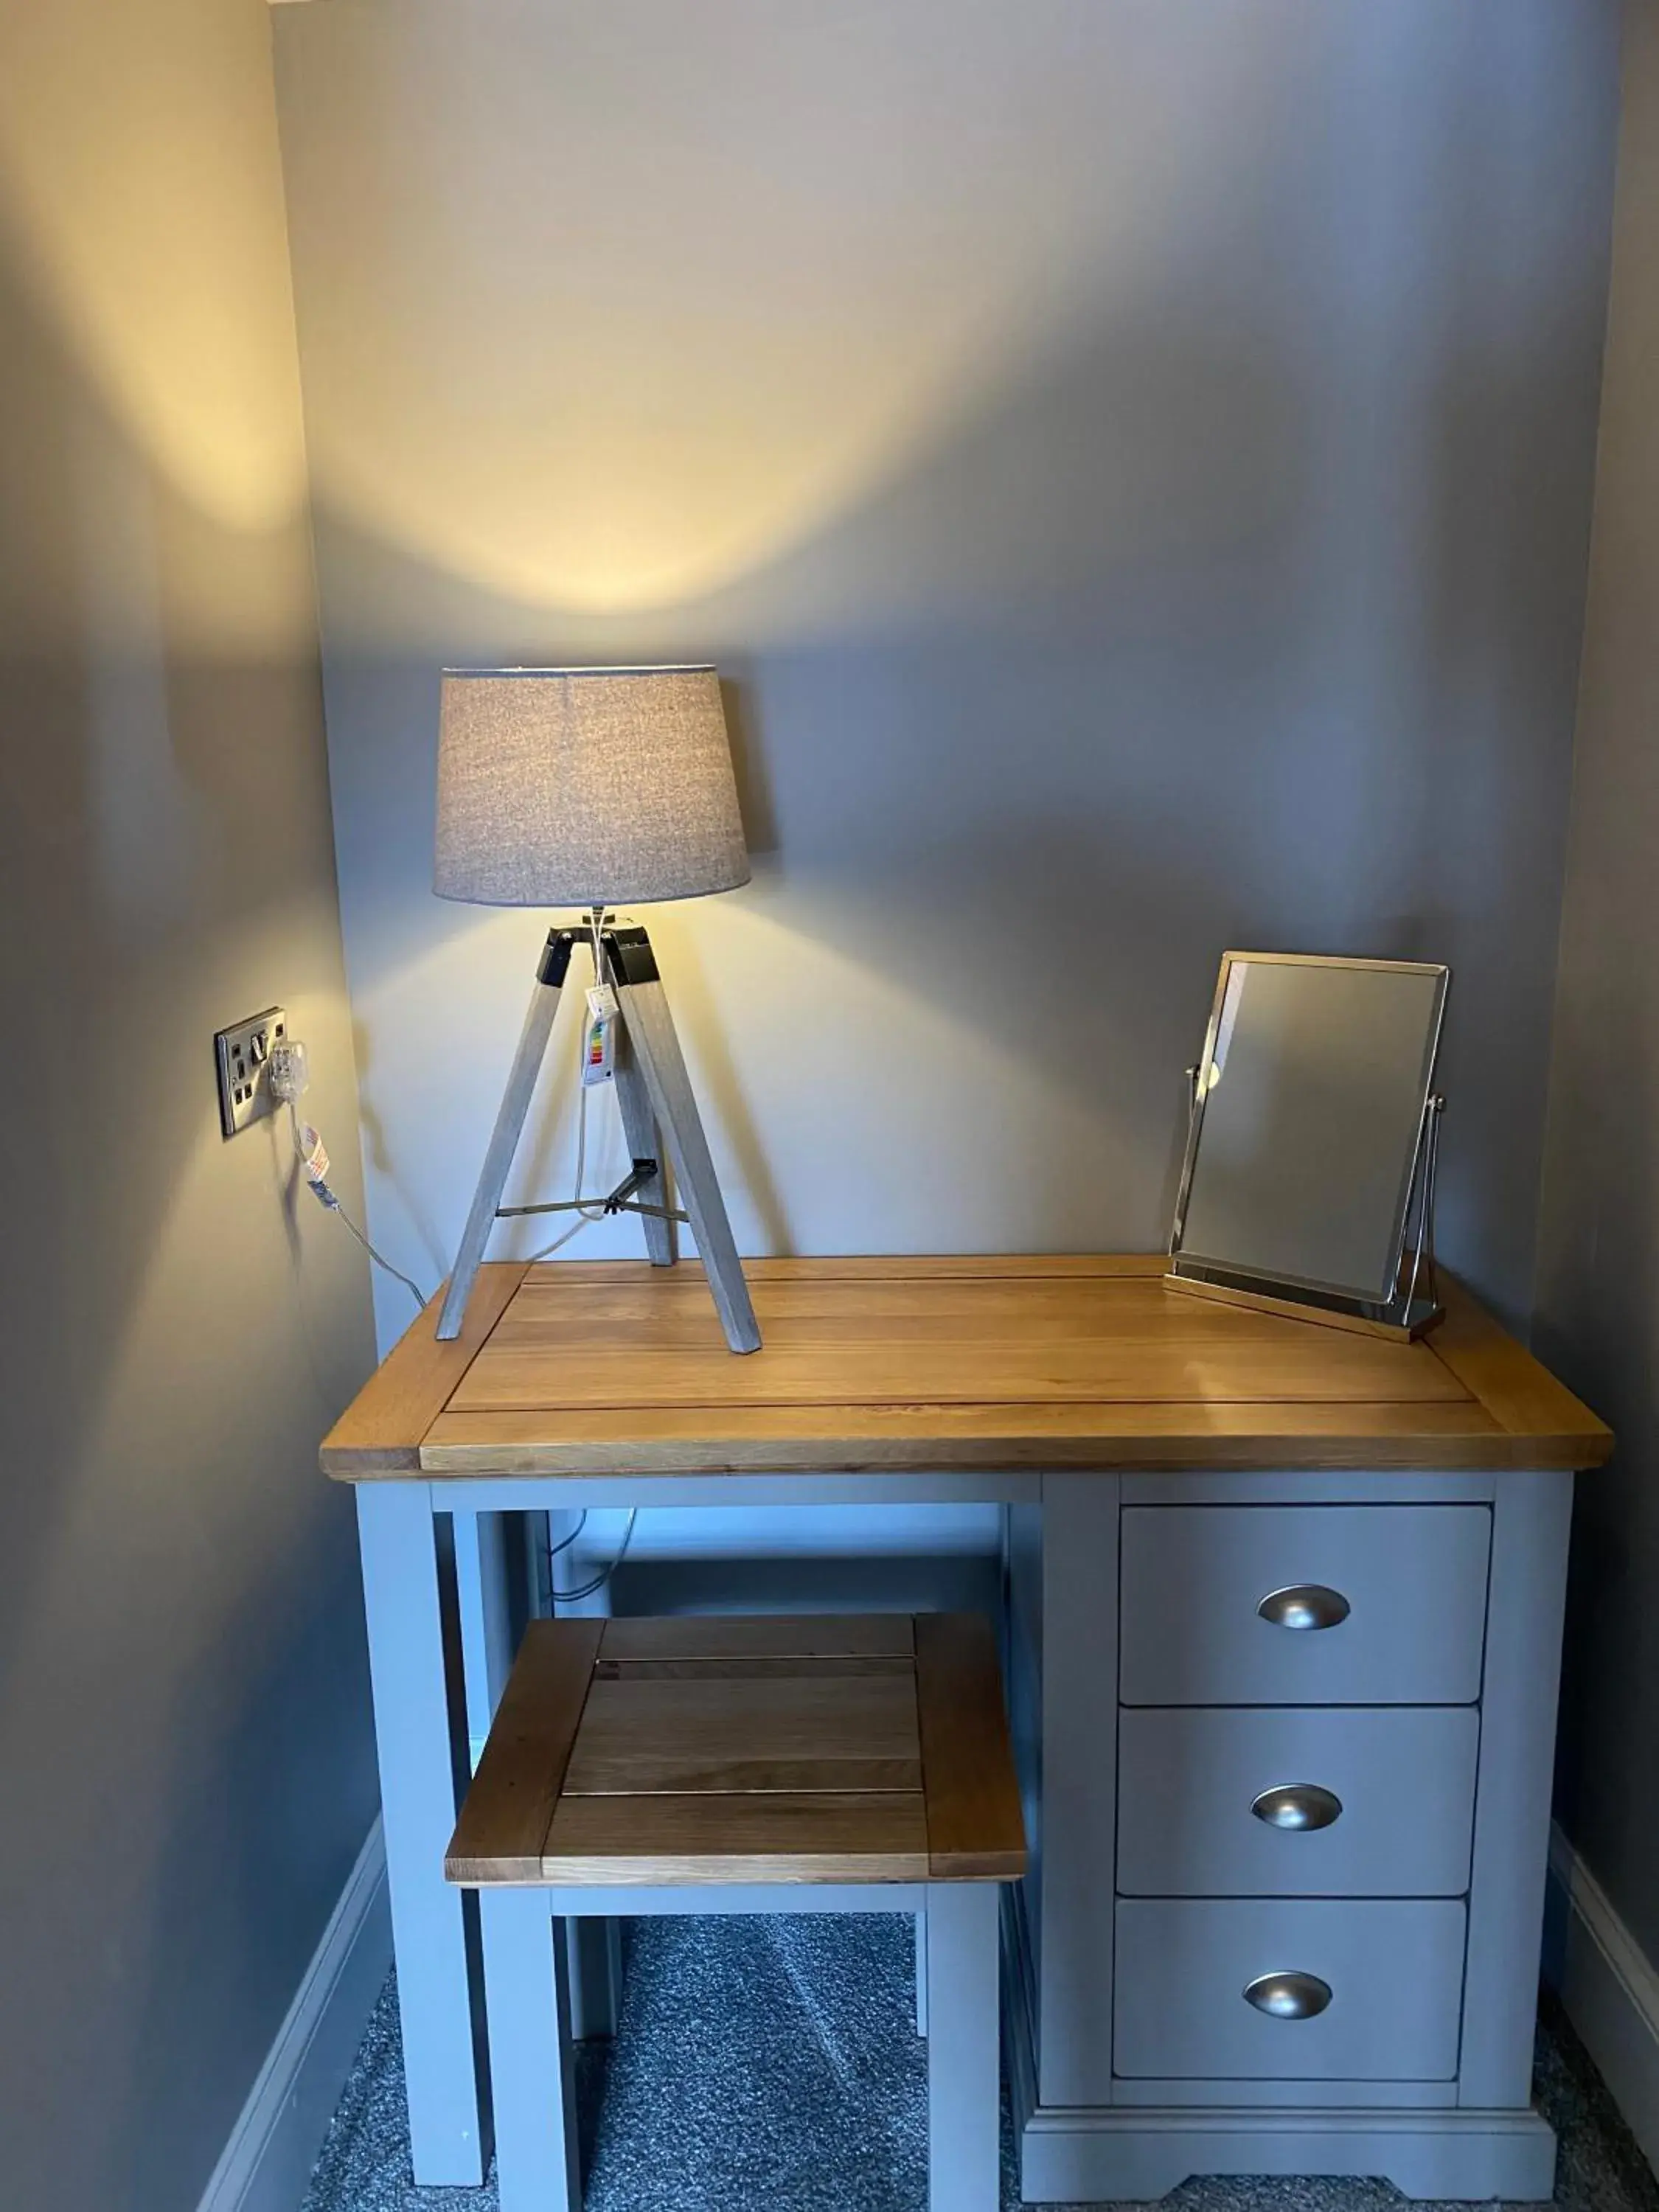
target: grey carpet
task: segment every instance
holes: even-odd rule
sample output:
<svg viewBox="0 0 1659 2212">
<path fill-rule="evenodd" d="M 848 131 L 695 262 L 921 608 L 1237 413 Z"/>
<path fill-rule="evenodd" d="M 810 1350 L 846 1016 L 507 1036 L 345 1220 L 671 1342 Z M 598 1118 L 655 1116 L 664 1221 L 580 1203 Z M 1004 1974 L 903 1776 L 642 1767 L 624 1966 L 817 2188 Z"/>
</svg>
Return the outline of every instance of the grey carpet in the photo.
<svg viewBox="0 0 1659 2212">
<path fill-rule="evenodd" d="M 760 1919 L 669 1919 L 635 1923 L 617 2044 L 586 2047 L 578 2075 L 588 2212 L 923 2212 L 926 2200 L 925 2048 L 915 2036 L 911 1924 L 902 1919 L 791 1917 Z M 495 2190 L 416 2189 L 410 2178 L 395 1990 L 389 1981 L 371 2021 L 312 2179 L 303 2212 L 495 2212 Z M 1571 2030 L 1552 2008 L 1540 2031 L 1536 2076 L 1537 2100 L 1562 2137 L 1556 2203 L 1577 2212 L 1659 2212 L 1659 2190 Z M 1168 2202 L 1180 2212 L 1396 2212 L 1404 2201 L 1382 2182 L 1212 2180 L 1190 2181 Z M 1005 2113 L 1004 2203 L 1018 2204 Z"/>
</svg>

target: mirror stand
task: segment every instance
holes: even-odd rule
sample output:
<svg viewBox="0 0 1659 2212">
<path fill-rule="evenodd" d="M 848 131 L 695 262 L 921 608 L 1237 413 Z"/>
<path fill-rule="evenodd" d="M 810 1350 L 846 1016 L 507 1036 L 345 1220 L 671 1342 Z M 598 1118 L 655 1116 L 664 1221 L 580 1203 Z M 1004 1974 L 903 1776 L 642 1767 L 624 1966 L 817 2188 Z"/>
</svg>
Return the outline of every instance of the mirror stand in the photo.
<svg viewBox="0 0 1659 2212">
<path fill-rule="evenodd" d="M 1435 1267 L 1434 1214 L 1440 1120 L 1446 1103 L 1443 1095 L 1431 1092 L 1425 1099 L 1417 1140 L 1407 1208 L 1404 1246 L 1395 1296 L 1385 1301 L 1369 1302 L 1305 1285 L 1231 1270 L 1172 1251 L 1165 1283 L 1170 1290 L 1403 1342 L 1420 1336 L 1441 1317 Z M 1188 1068 L 1194 1115 L 1200 1103 L 1200 1066 Z"/>
</svg>

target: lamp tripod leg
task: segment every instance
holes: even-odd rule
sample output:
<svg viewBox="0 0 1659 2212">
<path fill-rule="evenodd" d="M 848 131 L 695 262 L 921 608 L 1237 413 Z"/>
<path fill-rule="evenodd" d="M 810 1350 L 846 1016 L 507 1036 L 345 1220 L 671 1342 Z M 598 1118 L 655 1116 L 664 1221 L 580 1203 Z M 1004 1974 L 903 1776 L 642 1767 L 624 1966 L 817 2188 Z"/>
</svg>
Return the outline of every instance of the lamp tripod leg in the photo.
<svg viewBox="0 0 1659 2212">
<path fill-rule="evenodd" d="M 604 940 L 606 959 L 629 1038 L 658 1126 L 666 1139 L 668 1152 L 728 1345 L 734 1352 L 749 1352 L 760 1348 L 761 1334 L 667 1001 L 646 933 L 641 928 L 608 931 Z"/>
<path fill-rule="evenodd" d="M 471 1292 L 492 1229 L 546 1051 L 571 955 L 573 932 L 550 931 L 538 966 L 538 977 L 447 1288 L 435 1332 L 439 1340 L 451 1340 L 459 1335 Z"/>
</svg>

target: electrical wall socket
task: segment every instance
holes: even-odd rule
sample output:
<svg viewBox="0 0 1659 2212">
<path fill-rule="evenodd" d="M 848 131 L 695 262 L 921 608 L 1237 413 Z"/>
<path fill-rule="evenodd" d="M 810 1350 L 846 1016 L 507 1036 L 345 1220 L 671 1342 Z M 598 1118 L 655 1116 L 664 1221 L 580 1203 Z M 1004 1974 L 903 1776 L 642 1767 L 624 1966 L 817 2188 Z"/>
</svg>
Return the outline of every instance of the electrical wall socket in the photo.
<svg viewBox="0 0 1659 2212">
<path fill-rule="evenodd" d="M 215 1035 L 222 1131 L 227 1139 L 277 1109 L 270 1088 L 268 1063 L 271 1044 L 287 1035 L 286 1009 L 275 1006 Z"/>
</svg>

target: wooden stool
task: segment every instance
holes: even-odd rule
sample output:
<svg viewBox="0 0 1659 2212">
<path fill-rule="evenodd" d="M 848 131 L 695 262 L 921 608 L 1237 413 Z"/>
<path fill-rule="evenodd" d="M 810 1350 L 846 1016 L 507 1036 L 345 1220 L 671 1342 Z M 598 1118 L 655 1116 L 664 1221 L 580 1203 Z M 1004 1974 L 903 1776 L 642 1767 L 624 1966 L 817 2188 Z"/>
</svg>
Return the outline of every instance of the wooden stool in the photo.
<svg viewBox="0 0 1659 2212">
<path fill-rule="evenodd" d="M 907 1912 L 925 1915 L 928 2008 L 929 2175 L 932 2212 L 996 2212 L 999 2201 L 999 1885 L 1023 1875 L 1027 1856 L 993 1632 L 977 1615 L 569 1620 L 532 1623 L 521 1646 L 445 1861 L 447 1879 L 479 1892 L 501 2212 L 580 2212 L 564 1948 L 553 1917 L 800 1911 Z"/>
</svg>

